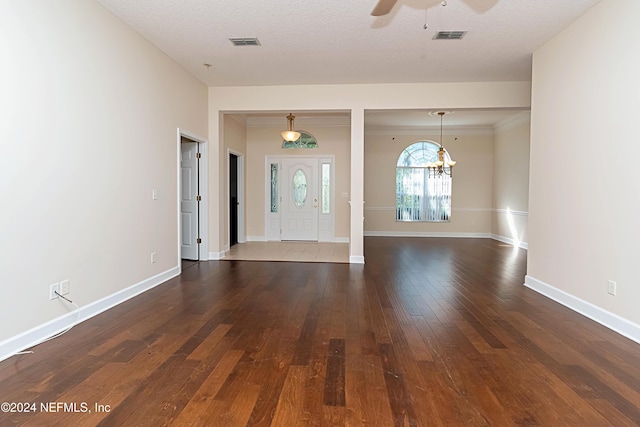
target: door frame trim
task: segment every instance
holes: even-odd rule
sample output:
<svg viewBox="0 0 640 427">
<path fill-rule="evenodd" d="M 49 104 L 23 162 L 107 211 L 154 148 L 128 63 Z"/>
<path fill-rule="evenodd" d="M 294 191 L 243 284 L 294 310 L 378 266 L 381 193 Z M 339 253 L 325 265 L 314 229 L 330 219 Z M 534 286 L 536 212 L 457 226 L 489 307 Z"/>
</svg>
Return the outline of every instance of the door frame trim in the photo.
<svg viewBox="0 0 640 427">
<path fill-rule="evenodd" d="M 180 166 L 181 158 L 181 138 L 185 137 L 192 140 L 198 144 L 198 149 L 201 155 L 198 167 L 198 182 L 201 199 L 199 207 L 199 228 L 201 241 L 199 251 L 199 260 L 208 260 L 209 247 L 208 240 L 208 145 L 208 141 L 204 138 L 181 128 L 177 128 L 176 155 L 176 182 L 177 186 L 176 197 L 176 215 L 177 237 L 176 245 L 177 247 L 177 265 L 181 272 L 181 226 L 180 222 L 181 176 L 181 170 Z"/>
</svg>

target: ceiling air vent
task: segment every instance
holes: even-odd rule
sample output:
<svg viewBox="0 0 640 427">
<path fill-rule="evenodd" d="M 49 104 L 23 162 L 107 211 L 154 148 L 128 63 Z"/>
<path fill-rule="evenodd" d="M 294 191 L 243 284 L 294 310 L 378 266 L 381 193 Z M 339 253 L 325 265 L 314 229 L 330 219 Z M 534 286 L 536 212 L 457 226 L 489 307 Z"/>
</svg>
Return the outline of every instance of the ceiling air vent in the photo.
<svg viewBox="0 0 640 427">
<path fill-rule="evenodd" d="M 432 38 L 435 40 L 458 40 L 462 39 L 465 35 L 467 31 L 440 31 L 436 33 L 436 35 Z"/>
<path fill-rule="evenodd" d="M 256 38 L 229 38 L 230 42 L 231 41 L 234 46 L 260 46 L 260 41 Z"/>
</svg>

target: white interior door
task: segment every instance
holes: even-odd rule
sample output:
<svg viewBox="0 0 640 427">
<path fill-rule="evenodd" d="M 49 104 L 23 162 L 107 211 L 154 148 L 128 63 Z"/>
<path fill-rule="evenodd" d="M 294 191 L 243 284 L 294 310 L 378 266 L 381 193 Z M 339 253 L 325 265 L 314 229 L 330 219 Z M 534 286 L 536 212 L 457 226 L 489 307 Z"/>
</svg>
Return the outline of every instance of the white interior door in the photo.
<svg viewBox="0 0 640 427">
<path fill-rule="evenodd" d="M 198 220 L 198 161 L 197 154 L 198 148 L 197 143 L 193 142 L 182 142 L 181 147 L 181 201 L 180 205 L 181 223 L 181 259 L 199 260 L 198 241 Z"/>
<path fill-rule="evenodd" d="M 318 241 L 318 215 L 319 207 L 318 198 L 319 194 L 318 167 L 318 158 L 289 158 L 282 160 L 282 178 L 280 188 L 280 193 L 282 197 L 281 226 L 281 240 L 295 240 Z"/>
</svg>

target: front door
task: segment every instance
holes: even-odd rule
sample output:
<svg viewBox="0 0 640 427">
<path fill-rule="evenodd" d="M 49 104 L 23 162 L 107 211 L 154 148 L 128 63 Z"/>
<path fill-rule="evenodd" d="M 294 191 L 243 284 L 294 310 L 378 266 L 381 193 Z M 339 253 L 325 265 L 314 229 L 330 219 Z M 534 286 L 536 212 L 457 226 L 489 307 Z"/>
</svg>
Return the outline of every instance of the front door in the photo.
<svg viewBox="0 0 640 427">
<path fill-rule="evenodd" d="M 319 194 L 318 169 L 318 158 L 287 158 L 282 160 L 282 178 L 280 189 L 282 197 L 281 228 L 281 240 L 318 241 L 318 198 Z"/>
</svg>

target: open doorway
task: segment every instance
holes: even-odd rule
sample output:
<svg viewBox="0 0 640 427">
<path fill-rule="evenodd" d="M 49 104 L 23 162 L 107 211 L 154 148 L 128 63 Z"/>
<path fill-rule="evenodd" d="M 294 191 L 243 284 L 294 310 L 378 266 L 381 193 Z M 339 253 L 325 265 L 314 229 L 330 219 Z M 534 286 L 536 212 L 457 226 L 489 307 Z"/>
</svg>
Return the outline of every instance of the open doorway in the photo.
<svg viewBox="0 0 640 427">
<path fill-rule="evenodd" d="M 230 210 L 229 215 L 229 245 L 230 247 L 238 243 L 238 207 L 239 203 L 238 198 L 238 156 L 230 152 L 229 157 L 229 194 L 230 198 L 229 203 Z"/>
<path fill-rule="evenodd" d="M 238 243 L 243 243 L 246 241 L 244 233 L 244 156 L 240 153 L 228 150 L 228 231 L 228 236 L 229 248 Z"/>
</svg>

